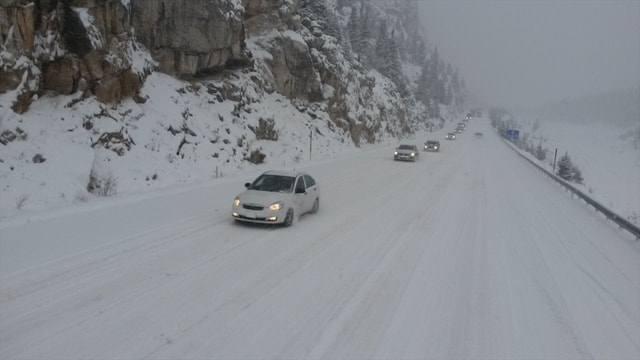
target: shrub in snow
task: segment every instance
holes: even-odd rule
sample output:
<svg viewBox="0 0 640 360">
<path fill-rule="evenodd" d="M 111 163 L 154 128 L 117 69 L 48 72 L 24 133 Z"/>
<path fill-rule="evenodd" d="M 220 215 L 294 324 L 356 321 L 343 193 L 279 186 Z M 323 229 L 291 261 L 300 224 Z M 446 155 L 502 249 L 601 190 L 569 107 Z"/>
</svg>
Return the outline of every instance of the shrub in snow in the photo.
<svg viewBox="0 0 640 360">
<path fill-rule="evenodd" d="M 14 131 L 8 130 L 3 131 L 0 135 L 0 144 L 7 145 L 7 144 L 16 140 L 21 140 L 23 141 L 27 139 L 27 133 L 19 127 L 16 127 L 15 133 Z"/>
<path fill-rule="evenodd" d="M 93 195 L 102 197 L 113 196 L 117 194 L 117 183 L 116 179 L 112 174 L 107 165 L 110 162 L 109 153 L 104 150 L 96 149 L 95 156 L 89 177 L 89 181 L 87 185 L 87 191 Z"/>
<path fill-rule="evenodd" d="M 536 149 L 535 152 L 535 156 L 538 160 L 543 161 L 547 158 L 546 157 L 547 150 L 542 148 L 541 144 L 539 144 Z"/>
<path fill-rule="evenodd" d="M 86 190 L 96 196 L 106 197 L 113 196 L 117 194 L 117 180 L 113 177 L 109 177 L 103 178 L 95 176 L 91 174 L 89 183 Z"/>
<path fill-rule="evenodd" d="M 266 140 L 277 141 L 279 133 L 275 128 L 275 123 L 274 119 L 270 118 L 271 119 L 267 119 L 259 118 L 259 124 L 257 128 L 249 126 L 250 130 L 255 133 L 257 140 Z"/>
<path fill-rule="evenodd" d="M 573 174 L 573 181 L 579 184 L 582 184 L 584 180 L 581 173 L 580 169 L 576 166 L 574 164 L 573 170 L 572 168 Z"/>
<path fill-rule="evenodd" d="M 263 163 L 266 157 L 265 153 L 264 155 L 260 150 L 254 150 L 249 156 L 246 160 L 254 164 L 259 164 Z"/>
<path fill-rule="evenodd" d="M 38 153 L 39 154 L 34 155 L 33 159 L 32 157 L 32 162 L 35 163 L 42 163 L 46 161 L 46 159 L 43 155 Z"/>
</svg>

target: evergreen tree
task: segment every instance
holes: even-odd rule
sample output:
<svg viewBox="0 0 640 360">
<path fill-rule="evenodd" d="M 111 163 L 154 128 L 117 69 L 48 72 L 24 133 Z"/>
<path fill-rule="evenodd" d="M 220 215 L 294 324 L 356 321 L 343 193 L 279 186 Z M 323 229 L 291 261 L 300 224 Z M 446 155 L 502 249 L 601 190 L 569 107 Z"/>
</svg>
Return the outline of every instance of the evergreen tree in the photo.
<svg viewBox="0 0 640 360">
<path fill-rule="evenodd" d="M 579 184 L 583 184 L 584 178 L 583 180 L 582 174 L 579 168 L 578 167 L 574 165 L 573 169 L 573 181 L 574 181 Z"/>
<path fill-rule="evenodd" d="M 387 51 L 386 49 L 387 45 L 387 26 L 386 21 L 382 20 L 379 26 L 374 49 L 374 56 L 372 59 L 372 64 L 374 67 L 376 69 L 384 75 L 385 75 L 386 71 L 385 67 L 386 63 L 384 58 Z"/>
<path fill-rule="evenodd" d="M 445 96 L 444 71 L 441 71 L 443 64 L 439 57 L 439 52 L 436 46 L 431 54 L 429 62 L 428 76 L 429 92 L 431 97 L 440 103 L 445 103 Z"/>
<path fill-rule="evenodd" d="M 453 93 L 450 87 L 447 87 L 445 90 L 445 97 L 443 103 L 443 104 L 448 105 L 452 105 L 453 103 Z"/>
<path fill-rule="evenodd" d="M 436 99 L 434 98 L 430 98 L 428 106 L 428 110 L 429 118 L 439 118 L 440 116 L 440 110 L 439 105 Z"/>
<path fill-rule="evenodd" d="M 416 99 L 426 105 L 429 105 L 430 93 L 429 78 L 430 80 L 429 69 L 430 67 L 429 62 L 425 61 L 422 67 L 420 76 L 417 82 L 415 93 L 414 95 Z"/>
<path fill-rule="evenodd" d="M 556 174 L 565 180 L 572 180 L 574 175 L 574 167 L 570 158 L 567 151 L 559 160 L 557 165 L 557 169 Z"/>
<path fill-rule="evenodd" d="M 340 24 L 335 13 L 327 8 L 325 0 L 300 0 L 300 11 L 303 15 L 316 22 L 321 26 L 325 34 L 333 37 L 339 41 L 342 41 L 342 36 Z"/>
<path fill-rule="evenodd" d="M 347 36 L 351 45 L 352 50 L 356 53 L 361 54 L 361 42 L 360 31 L 359 27 L 360 23 L 357 11 L 355 8 L 352 8 L 347 26 Z"/>
<path fill-rule="evenodd" d="M 372 65 L 373 54 L 372 41 L 372 25 L 373 27 L 372 11 L 371 7 L 363 0 L 360 5 L 359 18 L 359 25 L 357 28 L 357 35 L 358 41 L 357 48 L 357 52 L 365 58 L 365 64 Z"/>
<path fill-rule="evenodd" d="M 538 160 L 543 161 L 546 159 L 546 150 L 542 147 L 542 143 L 539 143 L 535 151 L 535 155 Z"/>
<path fill-rule="evenodd" d="M 387 22 L 383 20 L 380 25 L 375 48 L 374 68 L 380 72 L 383 75 L 389 78 L 393 81 L 402 97 L 408 96 L 408 91 L 402 70 L 399 56 L 398 47 L 394 38 L 396 36 L 392 30 L 391 36 L 387 34 Z"/>
</svg>

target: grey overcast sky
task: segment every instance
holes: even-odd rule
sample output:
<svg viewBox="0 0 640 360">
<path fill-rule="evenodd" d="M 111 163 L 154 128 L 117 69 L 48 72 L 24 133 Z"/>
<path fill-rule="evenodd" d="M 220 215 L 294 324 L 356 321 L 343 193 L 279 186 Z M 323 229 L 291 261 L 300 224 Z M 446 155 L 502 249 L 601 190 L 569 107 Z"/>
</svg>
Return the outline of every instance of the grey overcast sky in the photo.
<svg viewBox="0 0 640 360">
<path fill-rule="evenodd" d="M 441 58 L 458 68 L 468 87 L 478 98 L 492 105 L 507 106 L 535 106 L 568 98 L 572 98 L 609 91 L 640 86 L 640 0 L 418 0 L 423 27 L 430 42 L 438 47 Z"/>
</svg>

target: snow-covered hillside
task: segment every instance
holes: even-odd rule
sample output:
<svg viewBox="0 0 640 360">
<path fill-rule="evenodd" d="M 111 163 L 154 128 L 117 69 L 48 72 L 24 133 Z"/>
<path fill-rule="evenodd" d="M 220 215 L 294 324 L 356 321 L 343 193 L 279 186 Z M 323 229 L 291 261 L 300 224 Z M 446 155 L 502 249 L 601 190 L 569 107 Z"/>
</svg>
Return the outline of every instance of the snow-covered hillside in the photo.
<svg viewBox="0 0 640 360">
<path fill-rule="evenodd" d="M 103 195 L 126 195 L 142 191 L 189 183 L 196 183 L 234 174 L 246 168 L 279 167 L 293 167 L 310 158 L 329 157 L 354 147 L 350 137 L 330 122 L 321 104 L 296 103 L 275 93 L 268 94 L 253 86 L 251 79 L 245 79 L 243 88 L 233 83 L 212 80 L 198 83 L 183 82 L 160 73 L 150 75 L 140 95 L 147 99 L 143 105 L 130 100 L 114 106 L 104 105 L 92 99 L 83 99 L 79 96 L 45 96 L 35 102 L 27 114 L 20 115 L 7 111 L 3 112 L 2 127 L 8 145 L 1 145 L 0 162 L 1 203 L 0 214 L 4 219 L 16 214 L 88 201 L 95 197 L 86 190 L 92 175 L 103 182 Z M 256 165 L 248 160 L 255 150 L 264 155 L 263 165 Z M 101 141 L 102 134 L 113 134 L 112 138 Z M 312 135 L 312 154 L 308 152 Z M 267 138 L 258 140 L 256 133 Z"/>
<path fill-rule="evenodd" d="M 579 166 L 584 178 L 583 188 L 596 200 L 638 225 L 640 225 L 640 126 L 620 127 L 596 123 L 581 125 L 557 122 L 542 122 L 539 132 L 547 137 L 546 145 L 558 149 L 559 156 L 567 151 L 573 162 Z"/>
<path fill-rule="evenodd" d="M 539 145 L 546 150 L 546 158 L 539 162 L 551 171 L 553 167 L 554 153 L 558 151 L 558 160 L 567 152 L 573 164 L 579 168 L 584 179 L 581 184 L 573 184 L 597 201 L 635 224 L 640 226 L 640 124 L 623 124 L 596 122 L 579 123 L 559 120 L 550 121 L 523 121 L 521 132 L 527 135 L 530 142 L 535 148 Z"/>
</svg>

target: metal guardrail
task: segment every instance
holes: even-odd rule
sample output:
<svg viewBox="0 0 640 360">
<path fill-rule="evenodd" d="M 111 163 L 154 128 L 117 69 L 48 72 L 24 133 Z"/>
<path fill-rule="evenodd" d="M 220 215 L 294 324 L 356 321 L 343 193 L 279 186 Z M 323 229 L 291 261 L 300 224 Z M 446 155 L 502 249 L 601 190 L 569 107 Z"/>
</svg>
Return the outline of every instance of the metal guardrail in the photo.
<svg viewBox="0 0 640 360">
<path fill-rule="evenodd" d="M 640 240 L 640 228 L 630 222 L 599 203 L 584 193 L 549 171 L 533 161 L 516 149 L 503 138 L 500 138 L 519 155 L 558 183 L 583 200 L 605 216 L 612 221 L 635 236 L 637 241 Z"/>
</svg>

